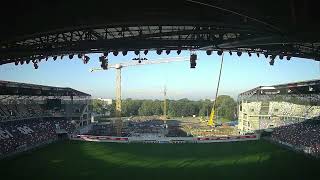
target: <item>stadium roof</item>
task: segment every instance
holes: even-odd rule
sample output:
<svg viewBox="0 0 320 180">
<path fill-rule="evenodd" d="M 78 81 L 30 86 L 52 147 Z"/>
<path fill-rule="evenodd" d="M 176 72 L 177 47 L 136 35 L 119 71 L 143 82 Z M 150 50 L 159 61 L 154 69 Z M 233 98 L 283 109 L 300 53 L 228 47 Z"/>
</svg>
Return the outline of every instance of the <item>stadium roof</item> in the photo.
<svg viewBox="0 0 320 180">
<path fill-rule="evenodd" d="M 6 2 L 5 8 L 0 11 L 0 18 L 2 26 L 0 30 L 0 64 L 13 63 L 38 62 L 42 59 L 56 56 L 78 54 L 113 51 L 130 51 L 150 49 L 192 49 L 252 52 L 264 53 L 272 57 L 278 55 L 300 57 L 320 60 L 320 29 L 318 7 L 317 1 L 307 0 L 283 0 L 279 1 L 261 0 L 244 0 L 240 1 L 232 0 L 176 0 L 148 1 L 144 0 L 126 1 L 110 1 L 94 0 L 82 2 L 78 0 L 32 1 L 12 0 Z"/>
<path fill-rule="evenodd" d="M 255 95 L 282 95 L 289 94 L 287 95 L 294 94 L 319 94 L 320 92 L 320 80 L 316 79 L 316 80 L 303 81 L 297 82 L 288 83 L 269 86 L 260 86 L 244 92 L 240 94 L 239 93 L 239 98 L 242 98 Z"/>
<path fill-rule="evenodd" d="M 1 81 L 0 79 L 0 95 L 9 95 L 30 96 L 73 96 L 88 97 L 92 95 L 70 88 L 57 87 L 49 86 L 39 85 L 23 83 L 6 81 Z"/>
</svg>

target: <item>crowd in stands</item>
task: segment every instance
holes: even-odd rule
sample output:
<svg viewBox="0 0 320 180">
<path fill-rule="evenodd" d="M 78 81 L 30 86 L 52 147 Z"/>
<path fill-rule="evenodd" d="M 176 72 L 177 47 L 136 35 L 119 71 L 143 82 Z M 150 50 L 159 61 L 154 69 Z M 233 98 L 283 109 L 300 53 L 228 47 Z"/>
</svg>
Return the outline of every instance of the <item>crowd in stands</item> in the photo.
<svg viewBox="0 0 320 180">
<path fill-rule="evenodd" d="M 12 121 L 0 122 L 0 156 L 8 154 L 28 147 L 35 146 L 42 143 L 53 140 L 57 139 L 58 135 L 56 131 L 62 129 L 66 132 L 70 134 L 74 131 L 74 127 L 72 123 L 68 121 L 63 118 L 32 118 L 28 119 Z"/>
<path fill-rule="evenodd" d="M 301 150 L 306 150 L 310 151 L 307 153 L 312 153 L 316 155 L 319 155 L 320 151 L 320 119 L 310 119 L 312 120 L 308 120 L 301 122 L 288 124 L 274 128 L 271 136 L 273 140 L 280 141 L 278 142 L 283 142 Z"/>
<path fill-rule="evenodd" d="M 7 101 L 0 101 L 0 157 L 17 152 L 23 151 L 39 145 L 53 141 L 62 136 L 66 136 L 75 132 L 75 126 L 79 126 L 80 115 L 88 105 L 83 103 L 79 104 L 75 103 L 70 104 L 61 104 L 61 106 L 50 107 L 43 101 L 35 101 L 35 100 L 26 98 L 22 100 L 11 99 Z M 72 116 L 73 121 L 67 120 L 68 115 Z M 67 112 L 69 112 L 67 116 Z"/>
</svg>

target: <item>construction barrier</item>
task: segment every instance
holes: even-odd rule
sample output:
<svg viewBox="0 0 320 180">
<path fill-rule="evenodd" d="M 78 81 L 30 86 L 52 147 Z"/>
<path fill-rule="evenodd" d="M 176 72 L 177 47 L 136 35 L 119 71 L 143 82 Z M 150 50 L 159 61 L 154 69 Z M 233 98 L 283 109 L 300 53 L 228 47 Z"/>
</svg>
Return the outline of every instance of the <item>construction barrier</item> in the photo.
<svg viewBox="0 0 320 180">
<path fill-rule="evenodd" d="M 261 137 L 257 134 L 253 134 L 255 135 L 248 135 L 234 136 L 218 137 L 201 137 L 197 138 L 197 143 L 203 143 L 220 142 L 224 142 L 241 141 L 253 140 L 257 140 Z"/>
<path fill-rule="evenodd" d="M 242 141 L 253 140 L 257 140 L 261 137 L 257 134 L 252 135 L 231 136 L 219 137 L 161 137 L 157 138 L 135 137 L 125 137 L 103 136 L 82 135 L 78 135 L 71 138 L 73 140 L 87 141 L 102 142 L 109 142 L 130 143 L 162 143 L 160 144 L 169 143 L 204 143 L 223 142 Z"/>
<path fill-rule="evenodd" d="M 70 138 L 73 140 L 76 140 L 88 141 L 103 142 L 121 142 L 125 143 L 129 141 L 128 138 L 129 137 L 121 137 L 105 136 L 100 136 L 84 135 L 78 135 L 75 137 Z"/>
</svg>

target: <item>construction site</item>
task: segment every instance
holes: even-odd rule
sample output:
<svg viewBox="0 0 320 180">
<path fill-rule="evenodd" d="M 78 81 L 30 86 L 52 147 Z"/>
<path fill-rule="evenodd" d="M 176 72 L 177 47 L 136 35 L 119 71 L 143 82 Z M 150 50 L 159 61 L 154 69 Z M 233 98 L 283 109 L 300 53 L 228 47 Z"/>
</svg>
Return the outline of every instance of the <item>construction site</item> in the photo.
<svg viewBox="0 0 320 180">
<path fill-rule="evenodd" d="M 216 110 L 216 101 L 212 101 L 212 106 L 209 117 L 198 117 L 194 116 L 189 118 L 178 118 L 170 119 L 167 114 L 168 110 L 167 95 L 167 88 L 164 84 L 163 94 L 162 111 L 162 116 L 142 117 L 136 117 L 130 118 L 130 121 L 123 121 L 124 119 L 122 112 L 122 89 L 121 72 L 127 68 L 134 68 L 135 66 L 152 65 L 167 63 L 189 61 L 190 63 L 190 68 L 195 68 L 197 64 L 197 56 L 196 52 L 190 51 L 190 57 L 179 57 L 150 60 L 141 57 L 140 51 L 136 51 L 135 53 L 138 57 L 128 62 L 113 64 L 109 64 L 108 53 L 106 53 L 99 57 L 99 61 L 101 62 L 101 67 L 90 69 L 90 72 L 105 71 L 115 69 L 116 76 L 115 103 L 115 118 L 111 118 L 109 121 L 108 128 L 104 121 L 99 128 L 99 122 L 95 127 L 100 130 L 93 129 L 93 134 L 98 134 L 103 128 L 108 129 L 104 135 L 111 135 L 122 136 L 126 135 L 133 136 L 174 136 L 178 137 L 189 136 L 205 136 L 226 135 L 226 136 L 239 134 L 235 128 L 225 124 L 217 126 L 215 108 Z M 216 90 L 214 98 L 218 96 L 220 81 L 223 65 L 223 52 L 218 50 L 218 55 L 220 55 L 221 59 L 219 74 L 219 78 L 217 82 Z M 145 56 L 149 51 L 145 50 L 144 53 Z M 169 55 L 170 51 L 165 53 Z M 161 54 L 161 51 L 156 53 Z M 117 53 L 113 54 L 117 56 Z"/>
</svg>

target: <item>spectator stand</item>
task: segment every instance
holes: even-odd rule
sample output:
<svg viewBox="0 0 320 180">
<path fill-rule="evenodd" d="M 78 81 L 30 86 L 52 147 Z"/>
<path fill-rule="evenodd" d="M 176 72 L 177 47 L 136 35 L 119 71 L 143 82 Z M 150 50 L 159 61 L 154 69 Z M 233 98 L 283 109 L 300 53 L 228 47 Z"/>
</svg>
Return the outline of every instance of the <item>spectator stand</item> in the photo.
<svg viewBox="0 0 320 180">
<path fill-rule="evenodd" d="M 40 145 L 46 144 L 59 139 L 64 139 L 75 132 L 76 128 L 89 124 L 90 120 L 90 113 L 88 107 L 91 97 L 90 95 L 70 88 L 64 88 L 38 85 L 4 81 L 0 81 L 0 153 L 2 157 L 8 156 L 15 153 L 32 149 Z"/>
</svg>

